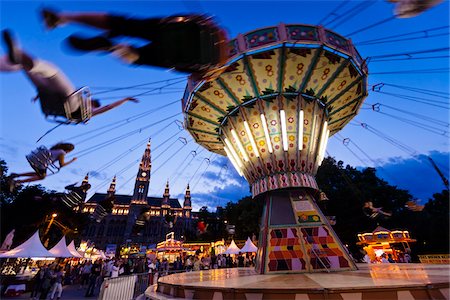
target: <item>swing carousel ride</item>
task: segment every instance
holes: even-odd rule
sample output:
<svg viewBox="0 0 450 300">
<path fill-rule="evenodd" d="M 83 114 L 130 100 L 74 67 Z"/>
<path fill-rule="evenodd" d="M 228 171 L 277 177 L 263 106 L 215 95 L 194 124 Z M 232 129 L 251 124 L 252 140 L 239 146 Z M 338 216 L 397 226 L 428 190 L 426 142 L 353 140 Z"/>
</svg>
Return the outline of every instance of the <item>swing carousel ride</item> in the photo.
<svg viewBox="0 0 450 300">
<path fill-rule="evenodd" d="M 320 197 L 320 191 L 314 176 L 326 155 L 328 139 L 332 137 L 348 148 L 353 145 L 369 159 L 364 161 L 375 161 L 356 144 L 339 133 L 348 125 L 355 125 L 374 134 L 411 155 L 418 153 L 399 141 L 355 118 L 361 112 L 381 112 L 381 107 L 401 113 L 405 111 L 386 104 L 364 102 L 370 93 L 380 95 L 390 88 L 407 89 L 408 93 L 421 93 L 433 97 L 449 98 L 447 93 L 384 82 L 369 84 L 369 71 L 376 62 L 395 60 L 434 59 L 427 54 L 440 52 L 443 48 L 412 51 L 363 57 L 359 52 L 360 46 L 394 43 L 407 39 L 429 38 L 445 35 L 449 27 L 435 27 L 420 31 L 388 35 L 356 43 L 348 36 L 364 32 L 388 22 L 397 17 L 405 18 L 418 14 L 417 6 L 412 8 L 403 3 L 402 10 L 397 6 L 397 13 L 384 20 L 343 35 L 325 25 L 330 24 L 336 27 L 362 7 L 358 4 L 343 13 L 344 3 L 337 7 L 335 16 L 331 13 L 318 23 L 324 25 L 284 24 L 256 29 L 236 36 L 229 44 L 229 58 L 226 63 L 210 73 L 215 75 L 208 79 L 188 78 L 182 101 L 184 124 L 175 119 L 180 114 L 165 114 L 149 122 L 147 117 L 180 102 L 174 101 L 137 114 L 70 137 L 82 143 L 95 139 L 96 143 L 74 153 L 80 159 L 149 129 L 156 131 L 152 136 L 152 153 L 158 153 L 151 160 L 156 167 L 151 173 L 153 181 L 156 173 L 178 157 L 183 157 L 183 162 L 177 161 L 175 169 L 170 176 L 162 176 L 163 183 L 169 177 L 173 186 L 180 178 L 187 177 L 194 195 L 197 186 L 209 169 L 217 171 L 219 179 L 224 180 L 231 171 L 225 165 L 217 167 L 221 156 L 226 156 L 238 174 L 250 184 L 252 197 L 264 203 L 264 208 L 259 238 L 256 270 L 214 270 L 169 276 L 161 279 L 156 290 L 148 292 L 156 297 L 158 293 L 177 297 L 218 298 L 260 297 L 271 294 L 274 298 L 305 297 L 327 293 L 340 294 L 342 298 L 350 293 L 368 294 L 375 293 L 380 297 L 387 293 L 396 299 L 399 284 L 405 293 L 411 293 L 400 275 L 410 272 L 406 267 L 377 270 L 357 267 L 316 203 Z M 96 174 L 114 169 L 114 174 L 123 181 L 117 190 L 124 188 L 136 175 L 133 168 L 140 161 L 140 157 L 118 168 L 117 163 L 147 142 L 146 136 L 142 141 L 135 141 L 123 153 L 114 148 L 114 159 L 99 158 Z M 132 97 L 160 95 L 163 90 L 171 92 L 170 88 L 186 84 L 186 79 L 177 77 L 152 83 L 100 91 L 96 94 L 115 92 L 122 90 L 145 89 Z M 430 121 L 433 125 L 415 122 L 400 116 L 396 119 L 435 134 L 448 136 L 448 123 L 410 112 L 409 117 L 419 117 L 424 122 Z M 142 119 L 146 120 L 146 124 L 97 143 L 97 137 Z M 411 277 L 420 296 L 426 288 L 427 269 L 423 268 Z M 403 100 L 420 101 L 425 105 L 449 106 L 441 101 L 421 99 L 416 95 L 390 94 Z M 440 279 L 432 286 L 432 293 L 442 293 L 438 290 L 448 288 L 448 276 L 446 284 Z M 362 282 L 342 280 L 337 274 L 353 274 Z M 96 182 L 95 191 L 100 190 L 111 181 L 109 177 Z M 421 74 L 437 72 L 442 69 L 420 70 Z M 363 279 L 370 273 L 376 279 L 372 282 Z M 191 138 L 182 134 L 184 128 L 190 133 Z M 211 151 L 209 156 L 204 155 L 203 150 Z M 401 1 L 389 1 L 399 6 Z"/>
<path fill-rule="evenodd" d="M 314 176 L 324 157 L 328 138 L 341 130 L 357 113 L 367 95 L 367 80 L 368 70 L 363 59 L 349 40 L 326 28 L 307 25 L 282 25 L 260 29 L 241 35 L 231 42 L 230 57 L 227 67 L 220 76 L 211 81 L 189 81 L 183 102 L 187 130 L 192 134 L 196 142 L 211 151 L 228 157 L 236 169 L 250 183 L 253 197 L 264 197 L 265 204 L 259 241 L 258 262 L 257 268 L 261 274 L 280 272 L 309 272 L 319 270 L 349 270 L 357 269 L 316 204 L 319 191 Z"/>
</svg>

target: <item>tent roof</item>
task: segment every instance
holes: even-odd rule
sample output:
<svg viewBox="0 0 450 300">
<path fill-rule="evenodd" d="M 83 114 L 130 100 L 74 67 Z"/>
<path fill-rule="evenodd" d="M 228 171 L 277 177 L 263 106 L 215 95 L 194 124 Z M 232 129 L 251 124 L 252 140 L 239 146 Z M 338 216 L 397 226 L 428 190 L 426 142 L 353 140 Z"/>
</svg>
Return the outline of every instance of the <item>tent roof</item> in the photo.
<svg viewBox="0 0 450 300">
<path fill-rule="evenodd" d="M 67 248 L 69 251 L 73 256 L 74 257 L 80 258 L 84 257 L 76 250 L 73 239 L 72 241 L 67 247 Z"/>
<path fill-rule="evenodd" d="M 20 258 L 41 257 L 57 257 L 51 253 L 43 246 L 39 236 L 39 230 L 26 241 L 20 245 L 13 249 L 3 253 L 0 256 L 0 258 Z"/>
<path fill-rule="evenodd" d="M 391 231 L 381 226 L 379 226 L 371 233 L 381 232 L 379 231 L 391 232 Z"/>
<path fill-rule="evenodd" d="M 225 254 L 239 254 L 240 250 L 235 243 L 233 239 L 232 241 L 224 253 Z"/>
<path fill-rule="evenodd" d="M 247 242 L 246 240 L 244 247 L 239 251 L 243 253 L 250 252 L 257 252 L 258 248 L 254 245 L 249 237 L 248 236 Z"/>
<path fill-rule="evenodd" d="M 66 245 L 66 240 L 64 235 L 59 242 L 51 249 L 48 251 L 53 254 L 54 254 L 55 257 L 74 257 L 74 256 L 69 250 Z"/>
</svg>

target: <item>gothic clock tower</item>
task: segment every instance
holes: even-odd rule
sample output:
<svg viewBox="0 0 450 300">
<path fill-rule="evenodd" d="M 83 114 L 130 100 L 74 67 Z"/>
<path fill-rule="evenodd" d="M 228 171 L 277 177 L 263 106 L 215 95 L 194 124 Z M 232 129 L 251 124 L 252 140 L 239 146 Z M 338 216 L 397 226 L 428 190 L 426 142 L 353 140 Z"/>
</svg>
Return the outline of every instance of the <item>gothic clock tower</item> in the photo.
<svg viewBox="0 0 450 300">
<path fill-rule="evenodd" d="M 150 139 L 145 151 L 142 157 L 140 164 L 138 173 L 136 179 L 133 196 L 132 197 L 131 204 L 142 204 L 147 205 L 147 196 L 149 187 L 151 167 L 151 160 Z"/>
</svg>

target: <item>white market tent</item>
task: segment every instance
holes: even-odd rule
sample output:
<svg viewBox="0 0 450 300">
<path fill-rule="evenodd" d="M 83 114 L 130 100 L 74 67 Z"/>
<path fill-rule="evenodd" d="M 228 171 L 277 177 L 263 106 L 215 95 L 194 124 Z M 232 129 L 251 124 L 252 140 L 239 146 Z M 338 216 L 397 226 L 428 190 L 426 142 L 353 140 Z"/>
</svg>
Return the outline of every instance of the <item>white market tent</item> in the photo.
<svg viewBox="0 0 450 300">
<path fill-rule="evenodd" d="M 37 257 L 41 258 L 48 257 L 57 257 L 51 253 L 43 246 L 39 236 L 39 229 L 35 234 L 26 241 L 13 249 L 6 252 L 0 254 L 0 258 L 26 258 Z"/>
<path fill-rule="evenodd" d="M 73 256 L 74 257 L 78 258 L 82 258 L 84 256 L 80 254 L 76 249 L 74 243 L 74 241 L 72 241 L 67 247 L 67 248 L 69 251 Z"/>
<path fill-rule="evenodd" d="M 230 245 L 229 245 L 227 249 L 224 253 L 225 254 L 239 254 L 240 250 L 235 243 L 233 239 Z"/>
<path fill-rule="evenodd" d="M 54 255 L 54 257 L 59 257 L 63 258 L 74 257 L 74 256 L 69 250 L 66 245 L 66 240 L 64 235 L 61 240 L 51 249 L 48 251 Z"/>
<path fill-rule="evenodd" d="M 239 251 L 243 253 L 252 252 L 257 252 L 258 248 L 254 245 L 249 237 L 248 238 L 245 243 L 245 244 L 241 250 Z"/>
</svg>

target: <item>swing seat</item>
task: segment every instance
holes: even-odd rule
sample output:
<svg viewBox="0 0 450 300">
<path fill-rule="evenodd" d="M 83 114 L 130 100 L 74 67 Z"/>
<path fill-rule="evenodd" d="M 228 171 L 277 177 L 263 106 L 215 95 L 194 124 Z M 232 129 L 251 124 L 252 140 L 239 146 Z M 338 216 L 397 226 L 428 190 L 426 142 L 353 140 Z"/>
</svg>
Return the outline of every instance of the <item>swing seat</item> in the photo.
<svg viewBox="0 0 450 300">
<path fill-rule="evenodd" d="M 99 223 L 103 220 L 102 219 L 108 215 L 108 213 L 104 207 L 100 205 L 97 205 L 92 216 L 92 219 Z"/>
<path fill-rule="evenodd" d="M 69 193 L 65 193 L 61 198 L 62 202 L 69 208 L 72 209 L 78 206 L 83 203 L 86 197 L 86 193 L 78 191 L 70 191 Z"/>
<path fill-rule="evenodd" d="M 210 17 L 192 15 L 194 16 L 176 17 L 169 17 L 162 22 L 170 25 L 167 28 L 162 34 L 160 43 L 164 45 L 173 45 L 173 41 L 177 41 L 181 45 L 189 45 L 185 48 L 175 47 L 169 47 L 165 48 L 163 57 L 167 57 L 168 61 L 161 63 L 184 72 L 203 72 L 211 68 L 225 64 L 228 57 L 228 40 L 226 32 L 216 25 Z M 173 64 L 174 60 L 177 63 Z"/>
<path fill-rule="evenodd" d="M 211 17 L 206 19 L 202 19 L 198 24 L 201 28 L 200 35 L 200 51 L 199 55 L 200 63 L 200 70 L 208 69 L 217 66 L 223 65 L 227 61 L 228 57 L 228 51 L 227 53 L 228 45 L 228 41 L 227 37 L 226 32 L 213 23 Z"/>
<path fill-rule="evenodd" d="M 51 153 L 45 146 L 41 146 L 26 156 L 26 158 L 33 170 L 39 175 L 45 176 L 47 171 L 53 174 L 57 173 L 61 169 L 53 163 L 51 159 Z"/>
<path fill-rule="evenodd" d="M 48 94 L 42 91 L 39 92 L 40 103 L 42 111 L 48 120 L 58 123 L 71 124 L 87 123 L 92 116 L 91 97 L 90 91 L 88 87 L 82 87 L 68 97 L 76 97 L 79 109 L 75 112 L 71 112 L 71 108 L 67 100 L 68 96 L 64 96 L 52 94 Z"/>
</svg>

